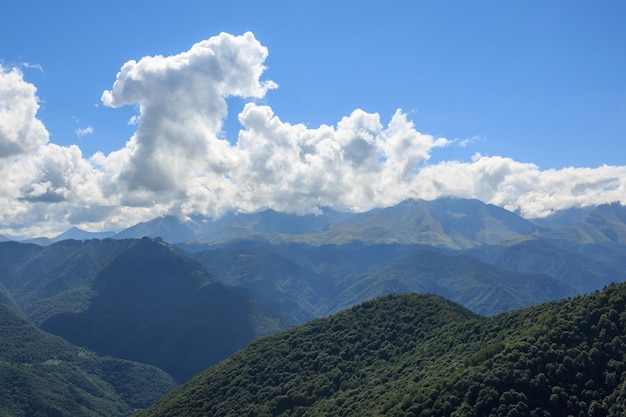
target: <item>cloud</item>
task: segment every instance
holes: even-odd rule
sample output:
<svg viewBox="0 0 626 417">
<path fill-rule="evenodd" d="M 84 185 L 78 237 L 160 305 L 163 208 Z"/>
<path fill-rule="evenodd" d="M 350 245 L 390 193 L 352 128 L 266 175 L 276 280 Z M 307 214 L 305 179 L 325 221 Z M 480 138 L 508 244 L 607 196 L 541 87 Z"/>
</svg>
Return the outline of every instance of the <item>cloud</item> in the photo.
<svg viewBox="0 0 626 417">
<path fill-rule="evenodd" d="M 43 67 L 39 64 L 34 64 L 26 62 L 22 62 L 21 64 L 20 62 L 20 67 L 31 69 L 34 69 L 42 73 L 44 73 Z"/>
<path fill-rule="evenodd" d="M 379 115 L 357 110 L 337 123 L 336 127 L 324 125 L 316 129 L 310 129 L 303 125 L 292 125 L 281 122 L 269 107 L 247 104 L 238 118 L 245 129 L 240 132 L 237 147 L 239 163 L 231 176 L 233 184 L 241 184 L 241 201 L 254 201 L 256 206 L 300 213 L 311 212 L 322 206 L 331 206 L 344 209 L 362 210 L 383 204 L 392 204 L 402 200 L 402 194 L 394 191 L 409 186 L 412 176 L 430 157 L 430 153 L 434 148 L 448 145 L 448 141 L 419 133 L 399 109 L 386 128 L 382 126 Z"/>
<path fill-rule="evenodd" d="M 460 140 L 455 143 L 457 143 L 459 147 L 463 148 L 467 147 L 484 139 L 480 136 L 473 136 L 473 137 Z"/>
<path fill-rule="evenodd" d="M 169 57 L 157 56 L 145 57 L 138 61 L 129 61 L 123 65 L 111 90 L 103 91 L 102 100 L 106 106 L 139 105 L 140 114 L 137 119 L 138 129 L 123 151 L 127 154 L 118 179 L 130 190 L 171 194 L 179 189 L 181 183 L 185 183 L 205 170 L 227 172 L 235 161 L 229 156 L 229 142 L 217 138 L 228 110 L 225 98 L 232 96 L 251 98 L 259 98 L 264 96 L 268 89 L 275 88 L 276 84 L 270 81 L 260 81 L 268 51 L 249 33 L 237 37 L 223 33 L 217 36 L 193 45 L 189 51 Z"/>
<path fill-rule="evenodd" d="M 88 126 L 84 128 L 79 128 L 75 130 L 76 135 L 79 137 L 81 137 L 92 134 L 94 131 L 93 127 L 89 126 Z"/>
<path fill-rule="evenodd" d="M 24 81 L 22 72 L 17 68 L 8 69 L 0 66 L 0 159 L 18 156 L 35 150 L 48 142 L 49 135 L 42 122 L 35 117 L 39 107 L 35 86 Z"/>
<path fill-rule="evenodd" d="M 195 213 L 215 217 L 229 211 L 247 212 L 267 208 L 293 213 L 317 213 L 321 207 L 358 211 L 392 205 L 408 198 L 432 199 L 445 196 L 476 198 L 516 211 L 527 217 L 540 217 L 562 209 L 626 200 L 626 165 L 546 170 L 502 156 L 475 155 L 471 160 L 430 163 L 431 155 L 446 146 L 464 146 L 479 139 L 450 140 L 421 133 L 400 108 L 389 120 L 381 120 L 380 115 L 357 109 L 339 120 L 315 127 L 283 122 L 270 106 L 257 103 L 277 84 L 261 80 L 268 51 L 249 33 L 239 36 L 221 34 L 192 46 L 189 50 L 173 56 L 150 56 L 123 64 L 111 88 L 102 93 L 102 103 L 108 107 L 138 106 L 138 114 L 130 120 L 137 128 L 124 147 L 106 155 L 99 152 L 86 160 L 78 146 L 60 146 L 48 142 L 48 132 L 37 117 L 38 103 L 35 87 L 24 80 L 20 70 L 0 68 L 0 206 L 0 233 L 54 235 L 74 224 L 89 230 L 115 230 L 168 213 L 184 218 Z M 237 117 L 242 128 L 231 143 L 220 138 L 227 111 L 226 97 L 235 96 L 249 100 Z M 79 136 L 93 131 L 89 127 L 75 131 Z"/>
</svg>

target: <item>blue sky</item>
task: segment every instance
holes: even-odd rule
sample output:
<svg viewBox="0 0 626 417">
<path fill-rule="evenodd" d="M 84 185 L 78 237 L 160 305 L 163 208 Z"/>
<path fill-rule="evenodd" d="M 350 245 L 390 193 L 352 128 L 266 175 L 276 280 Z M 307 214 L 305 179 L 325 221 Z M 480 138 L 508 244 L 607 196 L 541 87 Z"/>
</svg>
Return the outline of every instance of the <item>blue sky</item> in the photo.
<svg viewBox="0 0 626 417">
<path fill-rule="evenodd" d="M 17 66 L 23 83 L 35 86 L 39 107 L 36 117 L 48 132 L 47 146 L 53 144 L 65 148 L 78 145 L 82 160 L 110 174 L 108 179 L 133 178 L 139 182 L 126 184 L 126 189 L 113 192 L 98 179 L 99 197 L 71 197 L 79 194 L 74 184 L 34 194 L 37 187 L 26 184 L 3 193 L 21 220 L 4 219 L 4 231 L 30 230 L 34 233 L 48 232 L 43 225 L 32 228 L 53 214 L 43 204 L 55 200 L 55 231 L 76 223 L 90 229 L 123 227 L 123 218 L 133 221 L 160 214 L 188 215 L 197 212 L 210 215 L 206 205 L 221 205 L 223 210 L 251 210 L 268 207 L 301 213 L 332 201 L 332 192 L 321 197 L 319 185 L 308 184 L 299 206 L 275 203 L 293 182 L 288 182 L 264 196 L 242 197 L 251 185 L 239 187 L 232 198 L 246 199 L 245 205 L 199 199 L 190 202 L 191 188 L 179 189 L 162 201 L 148 194 L 160 191 L 138 178 L 147 166 L 136 161 L 135 168 L 112 167 L 111 153 L 124 149 L 140 125 L 149 131 L 149 115 L 143 117 L 137 104 L 108 106 L 102 101 L 103 91 L 112 91 L 116 75 L 127 61 L 158 55 L 169 57 L 189 51 L 192 45 L 225 32 L 237 36 L 249 31 L 268 52 L 259 82 L 272 81 L 279 87 L 267 89 L 253 97 L 226 97 L 228 112 L 219 136 L 235 148 L 242 126 L 237 119 L 248 101 L 269 108 L 282 123 L 316 129 L 323 125 L 335 127 L 358 108 L 369 115 L 377 114 L 384 130 L 399 108 L 418 134 L 447 139 L 446 145 L 428 145 L 408 169 L 414 175 L 426 165 L 440 169 L 453 162 L 462 163 L 476 178 L 505 170 L 508 174 L 527 168 L 555 187 L 573 167 L 576 181 L 586 177 L 596 185 L 591 195 L 549 203 L 533 195 L 532 185 L 510 195 L 497 194 L 514 181 L 494 183 L 492 193 L 481 191 L 483 184 L 472 184 L 475 194 L 458 196 L 481 198 L 531 216 L 573 206 L 592 204 L 622 196 L 626 146 L 626 4 L 622 1 L 587 1 L 515 2 L 385 1 L 335 2 L 329 1 L 135 2 L 7 1 L 0 16 L 0 59 L 5 73 Z M 430 197 L 459 194 L 450 188 L 434 190 L 439 182 L 433 180 L 427 185 L 414 185 L 392 195 L 375 194 L 376 205 L 384 205 L 406 197 Z M 338 204 L 337 208 L 366 209 L 376 190 L 366 190 Z M 584 169 L 596 169 L 604 164 L 617 169 L 596 178 Z M 43 181 L 44 163 L 39 161 L 40 174 L 24 174 L 19 178 Z M 76 211 L 84 211 L 87 203 L 105 211 L 77 216 Z M 111 206 L 138 207 L 132 214 L 111 210 Z M 356 181 L 357 171 L 341 174 L 342 181 Z M 220 175 L 233 183 L 235 174 L 220 171 Z M 12 157 L 13 169 L 28 159 Z M 616 191 L 610 196 L 598 197 L 601 189 Z M 558 180 L 545 178 L 551 171 L 561 174 Z M 133 191 L 137 202 L 123 193 Z M 139 125 L 127 123 L 135 115 Z M 482 155 L 483 169 L 476 165 Z M 228 196 L 227 186 L 219 191 Z M 91 158 L 99 151 L 103 158 Z"/>
</svg>

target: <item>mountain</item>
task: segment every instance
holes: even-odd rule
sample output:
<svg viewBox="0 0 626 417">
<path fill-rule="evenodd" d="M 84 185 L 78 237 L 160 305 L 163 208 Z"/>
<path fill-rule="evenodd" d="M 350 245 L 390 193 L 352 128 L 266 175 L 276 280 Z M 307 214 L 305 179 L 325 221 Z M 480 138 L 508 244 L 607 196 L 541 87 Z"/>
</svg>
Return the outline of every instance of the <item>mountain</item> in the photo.
<svg viewBox="0 0 626 417">
<path fill-rule="evenodd" d="M 495 243 L 513 239 L 523 235 L 527 235 L 538 229 L 538 226 L 500 207 L 483 203 L 477 200 L 443 198 L 434 201 L 416 200 L 407 200 L 395 206 L 355 215 L 333 223 L 323 235 L 326 242 L 338 244 L 350 241 L 360 241 L 372 243 L 391 243 L 418 244 L 459 249 L 486 243 Z"/>
<path fill-rule="evenodd" d="M 165 373 L 151 366 L 118 359 L 100 357 L 84 349 L 72 345 L 60 338 L 43 332 L 0 304 L 0 394 L 0 415 L 21 417 L 40 416 L 126 416 L 140 408 L 144 408 L 175 387 L 174 381 Z"/>
<path fill-rule="evenodd" d="M 104 239 L 112 236 L 116 233 L 112 232 L 89 232 L 81 229 L 77 227 L 73 227 L 53 238 L 51 242 L 57 242 L 63 240 L 72 239 L 77 240 L 100 239 Z"/>
<path fill-rule="evenodd" d="M 243 294 L 256 297 L 296 323 L 302 323 L 315 317 L 323 317 L 364 301 L 392 293 L 417 292 L 440 295 L 452 300 L 477 313 L 490 315 L 539 303 L 574 296 L 582 292 L 551 276 L 537 271 L 512 271 L 486 263 L 469 256 L 419 245 L 373 245 L 357 244 L 313 246 L 307 245 L 280 244 L 256 247 L 222 246 L 198 252 L 192 255 L 205 265 L 222 282 Z M 602 287 L 605 280 L 588 284 Z"/>
<path fill-rule="evenodd" d="M 530 239 L 510 244 L 488 245 L 472 248 L 462 252 L 482 261 L 510 271 L 546 274 L 575 290 L 577 294 L 589 293 L 605 286 L 613 282 L 621 282 L 626 280 L 626 269 L 614 265 L 610 262 L 602 262 L 589 257 L 590 253 L 581 253 L 564 249 L 542 240 Z"/>
<path fill-rule="evenodd" d="M 174 248 L 159 240 L 145 238 L 140 240 L 122 241 L 124 248 L 99 269 L 88 289 L 90 296 L 83 308 L 51 314 L 41 322 L 40 327 L 75 344 L 87 347 L 100 354 L 148 363 L 163 369 L 180 382 L 242 348 L 257 337 L 286 328 L 287 324 L 280 315 L 253 299 L 239 295 L 216 281 L 201 265 L 182 255 Z"/>
<path fill-rule="evenodd" d="M 97 240 L 82 241 L 72 240 L 65 240 L 46 246 L 13 242 L 0 243 L 0 283 L 9 291 L 18 311 L 37 325 L 54 315 L 64 312 L 77 312 L 86 309 L 95 294 L 93 283 L 97 274 L 107 263 L 132 246 L 133 241 L 117 241 L 106 239 L 101 241 Z"/>
<path fill-rule="evenodd" d="M 332 311 L 336 312 L 363 301 L 394 293 L 410 293 L 414 292 L 435 294 L 455 302 L 479 314 L 491 315 L 544 302 L 573 296 L 579 294 L 576 290 L 543 273 L 528 273 L 514 272 L 495 267 L 467 256 L 438 253 L 430 249 L 419 248 L 403 255 L 385 265 L 344 281 L 341 290 L 334 297 Z"/>
<path fill-rule="evenodd" d="M 491 244 L 526 236 L 541 228 L 535 224 L 497 206 L 485 204 L 477 200 L 444 198 L 436 200 L 407 200 L 395 206 L 362 213 L 342 213 L 327 209 L 316 215 L 299 215 L 280 213 L 270 209 L 255 213 L 228 214 L 216 220 L 197 218 L 184 222 L 170 216 L 161 217 L 145 223 L 141 223 L 117 234 L 115 238 L 161 237 L 169 243 L 186 243 L 185 247 L 190 251 L 208 244 L 215 245 L 236 242 L 279 243 L 298 243 L 314 245 L 333 244 L 338 245 L 352 242 L 383 243 L 420 244 L 459 249 L 487 243 Z"/>
<path fill-rule="evenodd" d="M 609 243 L 621 245 L 626 245 L 626 207 L 618 203 L 600 205 L 592 210 L 580 220 L 572 225 L 551 230 L 544 230 L 537 234 L 542 238 L 554 242 L 560 242 L 560 244 L 581 245 Z"/>
<path fill-rule="evenodd" d="M 259 336 L 287 328 L 289 321 L 253 297 L 240 294 L 218 282 L 201 264 L 159 239 L 144 238 L 137 240 L 65 240 L 46 246 L 13 242 L 0 243 L 0 301 L 43 329 L 98 353 L 151 364 L 160 367 L 182 382 L 194 374 L 245 346 Z"/>
<path fill-rule="evenodd" d="M 626 207 L 618 203 L 600 205 L 595 208 L 579 221 L 567 227 L 536 231 L 531 238 L 546 241 L 555 246 L 575 253 L 603 264 L 611 268 L 626 271 Z"/>
<path fill-rule="evenodd" d="M 146 410 L 136 413 L 137 417 L 254 415 L 259 416 L 450 416 L 620 416 L 626 414 L 626 319 L 626 284 L 620 284 L 584 297 L 549 303 L 487 318 L 477 316 L 455 304 L 431 295 L 395 295 L 367 302 L 335 315 L 257 341 L 228 359 L 208 369 Z"/>
<path fill-rule="evenodd" d="M 52 239 L 47 237 L 36 237 L 34 238 L 30 238 L 22 240 L 20 240 L 20 242 L 25 243 L 36 244 L 42 246 L 46 246 L 51 244 L 54 243 Z"/>
<path fill-rule="evenodd" d="M 219 280 L 242 295 L 253 297 L 274 309 L 294 323 L 303 323 L 318 316 L 318 302 L 332 290 L 333 284 L 329 276 L 318 272 L 307 256 L 308 247 L 297 245 L 264 246 L 249 248 L 241 248 L 236 247 L 221 247 L 204 250 L 193 255 Z"/>
<path fill-rule="evenodd" d="M 530 221 L 542 227 L 551 229 L 569 226 L 579 221 L 592 210 L 596 207 L 593 206 L 586 207 L 576 207 L 557 211 L 545 217 L 539 218 L 529 218 Z"/>
<path fill-rule="evenodd" d="M 5 242 L 10 241 L 13 239 L 9 239 L 9 238 L 5 236 L 0 234 L 0 242 Z"/>
<path fill-rule="evenodd" d="M 249 236 L 262 235 L 305 235 L 318 233 L 323 231 L 337 220 L 351 216 L 351 213 L 343 213 L 324 208 L 320 214 L 299 215 L 279 212 L 270 209 L 254 213 L 230 214 L 211 222 L 205 222 L 202 234 L 198 236 L 198 241 L 226 241 Z"/>
<path fill-rule="evenodd" d="M 184 222 L 173 216 L 161 216 L 150 221 L 137 224 L 117 233 L 112 237 L 116 239 L 129 239 L 146 237 L 161 238 L 166 241 L 172 243 L 181 242 L 194 239 L 198 232 L 199 226 L 193 221 Z"/>
</svg>

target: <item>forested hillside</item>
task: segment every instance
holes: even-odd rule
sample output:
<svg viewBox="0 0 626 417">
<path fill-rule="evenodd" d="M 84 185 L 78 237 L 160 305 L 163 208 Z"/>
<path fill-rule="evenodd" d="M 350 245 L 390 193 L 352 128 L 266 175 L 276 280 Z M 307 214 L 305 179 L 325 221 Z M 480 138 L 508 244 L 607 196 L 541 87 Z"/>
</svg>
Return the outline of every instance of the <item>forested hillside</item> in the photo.
<svg viewBox="0 0 626 417">
<path fill-rule="evenodd" d="M 289 324 L 281 316 L 255 299 L 235 292 L 215 280 L 207 270 L 182 252 L 158 239 L 144 239 L 127 240 L 93 240 L 83 241 L 67 240 L 47 246 L 9 242 L 0 243 L 0 300 L 45 330 L 98 353 L 155 365 L 169 373 L 180 383 L 246 345 L 257 337 L 287 328 Z"/>
<path fill-rule="evenodd" d="M 155 367 L 110 357 L 100 357 L 84 349 L 72 345 L 58 337 L 45 333 L 0 305 L 0 416 L 31 417 L 121 416 L 128 415 L 137 409 L 146 407 L 176 386 L 170 376 Z"/>
<path fill-rule="evenodd" d="M 626 284 L 618 284 L 587 296 L 545 304 L 488 318 L 476 316 L 457 305 L 435 296 L 423 295 L 394 295 L 368 302 L 325 319 L 320 319 L 283 333 L 263 338 L 237 354 L 202 373 L 137 416 L 379 416 L 623 416 L 626 411 Z"/>
</svg>

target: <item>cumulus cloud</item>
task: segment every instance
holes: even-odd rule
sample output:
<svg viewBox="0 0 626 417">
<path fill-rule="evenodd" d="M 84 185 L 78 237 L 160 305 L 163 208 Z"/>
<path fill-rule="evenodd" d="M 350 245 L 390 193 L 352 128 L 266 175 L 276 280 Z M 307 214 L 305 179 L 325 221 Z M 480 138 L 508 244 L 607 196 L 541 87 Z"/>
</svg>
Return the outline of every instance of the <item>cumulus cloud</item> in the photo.
<svg viewBox="0 0 626 417">
<path fill-rule="evenodd" d="M 139 112 L 129 122 L 137 128 L 124 147 L 108 154 L 98 153 L 86 160 L 77 145 L 64 147 L 48 142 L 48 132 L 36 116 L 38 105 L 35 87 L 24 80 L 20 70 L 0 68 L 0 205 L 0 232 L 55 234 L 75 224 L 90 230 L 115 230 L 168 213 L 184 218 L 195 213 L 215 217 L 229 211 L 248 212 L 266 208 L 293 213 L 317 213 L 321 207 L 358 211 L 392 205 L 408 198 L 432 199 L 447 196 L 478 198 L 530 217 L 540 217 L 561 209 L 626 200 L 626 166 L 542 170 L 534 164 L 518 162 L 506 157 L 476 155 L 469 161 L 430 162 L 431 155 L 446 146 L 466 146 L 480 138 L 461 141 L 435 137 L 420 132 L 401 109 L 386 121 L 377 114 L 357 109 L 340 120 L 316 127 L 286 123 L 268 106 L 256 102 L 278 85 L 262 79 L 268 51 L 250 32 L 240 36 L 221 34 L 192 46 L 188 51 L 172 56 L 150 56 L 123 64 L 110 90 L 102 92 L 102 103 L 108 107 L 137 106 Z M 232 143 L 220 138 L 227 111 L 226 97 L 235 96 L 249 100 L 237 117 L 242 127 Z M 92 133 L 90 127 L 76 130 L 77 135 Z"/>
<path fill-rule="evenodd" d="M 0 65 L 0 159 L 13 157 L 33 151 L 48 142 L 49 135 L 42 122 L 35 117 L 39 107 L 35 86 L 24 81 L 22 72 L 17 68 L 6 69 Z"/>
<path fill-rule="evenodd" d="M 181 183 L 185 183 L 206 170 L 217 172 L 227 172 L 235 162 L 230 154 L 228 142 L 217 137 L 227 113 L 226 97 L 233 96 L 252 98 L 262 98 L 268 89 L 275 88 L 275 83 L 260 81 L 268 51 L 249 33 L 237 37 L 225 33 L 193 45 L 189 51 L 169 57 L 157 56 L 145 57 L 137 61 L 130 61 L 123 65 L 112 88 L 103 93 L 102 100 L 105 105 L 115 107 L 130 104 L 139 106 L 140 113 L 136 120 L 138 128 L 123 152 L 127 154 L 118 178 L 131 190 L 171 194 L 179 189 Z"/>
</svg>

